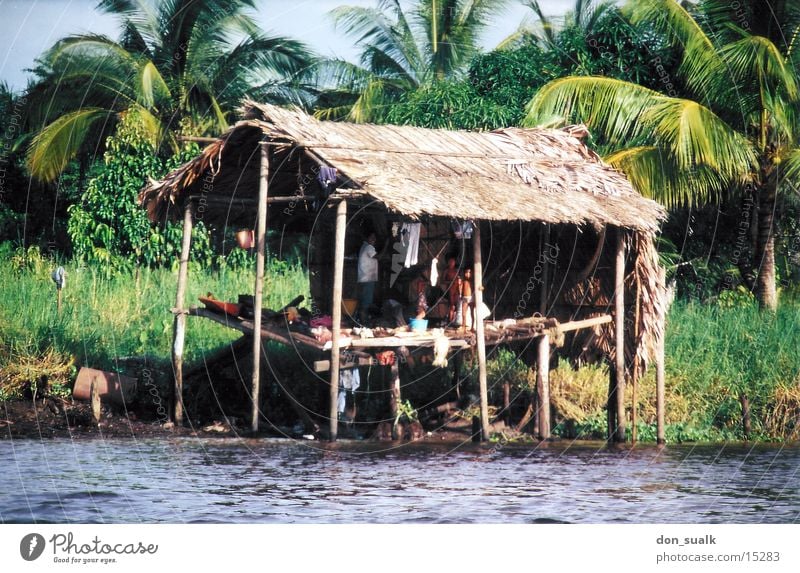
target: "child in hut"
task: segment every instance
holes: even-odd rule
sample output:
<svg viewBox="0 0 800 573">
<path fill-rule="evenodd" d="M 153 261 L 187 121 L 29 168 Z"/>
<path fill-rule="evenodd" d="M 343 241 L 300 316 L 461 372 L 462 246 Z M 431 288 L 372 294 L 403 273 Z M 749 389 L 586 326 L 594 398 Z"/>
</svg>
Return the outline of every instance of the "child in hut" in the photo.
<svg viewBox="0 0 800 573">
<path fill-rule="evenodd" d="M 464 276 L 460 283 L 461 322 L 461 330 L 471 329 L 475 329 L 472 318 L 474 309 L 473 298 L 472 269 L 468 268 L 464 270 Z"/>
<path fill-rule="evenodd" d="M 427 300 L 427 290 L 429 282 L 427 274 L 427 271 L 423 271 L 411 282 L 410 289 L 410 300 L 416 304 L 415 315 L 417 319 L 424 319 L 425 316 L 429 308 Z"/>
<path fill-rule="evenodd" d="M 443 277 L 444 281 L 443 283 L 447 291 L 449 302 L 448 322 L 452 324 L 456 319 L 458 306 L 460 303 L 461 279 L 456 264 L 456 258 L 452 257 L 448 257 L 447 264 Z"/>
</svg>

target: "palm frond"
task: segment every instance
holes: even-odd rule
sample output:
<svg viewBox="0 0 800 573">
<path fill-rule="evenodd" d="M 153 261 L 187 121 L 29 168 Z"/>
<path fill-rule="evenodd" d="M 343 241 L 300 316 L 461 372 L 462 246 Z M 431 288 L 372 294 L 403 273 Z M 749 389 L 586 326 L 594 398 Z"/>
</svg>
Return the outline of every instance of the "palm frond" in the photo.
<svg viewBox="0 0 800 573">
<path fill-rule="evenodd" d="M 143 107 L 149 109 L 153 108 L 157 98 L 168 98 L 171 96 L 169 88 L 156 67 L 151 61 L 146 61 L 140 66 L 140 70 L 138 76 L 138 98 Z"/>
<path fill-rule="evenodd" d="M 738 174 L 749 172 L 756 164 L 755 153 L 749 141 L 721 119 L 708 108 L 692 100 L 662 97 L 642 114 L 642 124 L 652 130 L 655 139 L 662 147 L 669 148 L 678 170 L 695 170 L 702 166 L 717 171 L 726 179 L 732 179 Z"/>
<path fill-rule="evenodd" d="M 113 115 L 113 111 L 97 108 L 84 108 L 60 117 L 37 134 L 33 140 L 27 154 L 27 162 L 29 170 L 34 177 L 44 181 L 51 181 L 57 178 L 71 158 L 76 156 L 90 128 L 97 122 L 101 120 L 107 120 Z"/>
<path fill-rule="evenodd" d="M 671 40 L 672 45 L 683 52 L 680 66 L 678 71 L 685 81 L 688 88 L 702 100 L 713 99 L 718 90 L 729 84 L 724 63 L 715 44 L 698 22 L 678 0 L 630 0 L 625 7 L 625 13 L 633 24 L 648 23 L 663 37 Z"/>
<path fill-rule="evenodd" d="M 800 197 L 800 148 L 796 148 L 791 149 L 786 157 L 782 159 L 780 166 L 781 168 L 779 181 L 779 185 L 789 189 Z"/>
<path fill-rule="evenodd" d="M 782 106 L 787 102 L 796 102 L 798 98 L 798 82 L 795 70 L 787 62 L 775 44 L 766 37 L 747 35 L 739 40 L 725 45 L 721 50 L 722 58 L 740 90 L 746 92 L 760 94 L 759 108 L 772 111 L 775 107 L 773 103 L 778 100 Z"/>
<path fill-rule="evenodd" d="M 602 77 L 586 76 L 571 76 L 552 81 L 542 88 L 526 106 L 526 115 L 521 123 L 525 126 L 537 126 L 544 120 L 550 120 L 554 117 L 562 117 L 565 123 L 583 122 L 612 145 L 623 146 L 632 140 L 639 138 L 645 128 L 640 120 L 645 111 L 664 98 L 661 94 L 638 85 L 620 80 Z"/>
<path fill-rule="evenodd" d="M 638 146 L 619 151 L 604 157 L 606 162 L 624 172 L 636 189 L 644 196 L 655 200 L 669 209 L 679 207 L 698 206 L 718 202 L 721 193 L 729 182 L 717 172 L 706 167 L 697 167 L 693 169 L 682 168 L 674 162 L 671 151 L 654 146 Z"/>
</svg>

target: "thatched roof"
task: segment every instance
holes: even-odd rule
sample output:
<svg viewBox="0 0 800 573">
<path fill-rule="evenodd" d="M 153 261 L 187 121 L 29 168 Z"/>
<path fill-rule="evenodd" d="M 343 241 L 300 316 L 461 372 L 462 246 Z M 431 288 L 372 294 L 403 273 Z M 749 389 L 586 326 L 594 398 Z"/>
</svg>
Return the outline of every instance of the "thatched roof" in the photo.
<svg viewBox="0 0 800 573">
<path fill-rule="evenodd" d="M 583 144 L 580 130 L 529 129 L 509 128 L 488 132 L 447 131 L 411 127 L 320 121 L 301 112 L 247 101 L 243 108 L 243 119 L 203 151 L 199 156 L 143 190 L 140 198 L 154 220 L 178 213 L 171 209 L 188 195 L 209 191 L 218 196 L 253 197 L 257 194 L 258 141 L 264 139 L 278 145 L 273 152 L 287 154 L 277 165 L 286 165 L 291 150 L 301 149 L 315 162 L 336 167 L 344 183 L 337 193 L 374 199 L 392 211 L 411 217 L 434 216 L 497 221 L 534 221 L 595 226 L 610 225 L 653 233 L 666 214 L 658 204 L 638 194 L 623 174 L 609 166 Z M 287 167 L 277 194 L 296 195 L 298 176 L 291 178 Z"/>
</svg>

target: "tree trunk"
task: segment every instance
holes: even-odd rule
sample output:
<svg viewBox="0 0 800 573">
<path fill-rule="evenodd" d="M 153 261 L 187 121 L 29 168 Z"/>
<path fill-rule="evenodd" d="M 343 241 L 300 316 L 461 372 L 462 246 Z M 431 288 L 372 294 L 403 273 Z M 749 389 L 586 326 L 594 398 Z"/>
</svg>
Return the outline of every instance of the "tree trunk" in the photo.
<svg viewBox="0 0 800 573">
<path fill-rule="evenodd" d="M 776 192 L 777 182 L 774 169 L 764 168 L 762 172 L 762 187 L 760 193 L 758 216 L 758 228 L 756 262 L 757 277 L 756 282 L 756 294 L 760 307 L 771 310 L 775 310 L 777 306 L 775 256 Z"/>
<path fill-rule="evenodd" d="M 744 393 L 740 394 L 740 399 L 742 410 L 742 425 L 744 437 L 745 440 L 749 440 L 751 431 L 751 427 L 750 408 L 748 396 Z"/>
</svg>

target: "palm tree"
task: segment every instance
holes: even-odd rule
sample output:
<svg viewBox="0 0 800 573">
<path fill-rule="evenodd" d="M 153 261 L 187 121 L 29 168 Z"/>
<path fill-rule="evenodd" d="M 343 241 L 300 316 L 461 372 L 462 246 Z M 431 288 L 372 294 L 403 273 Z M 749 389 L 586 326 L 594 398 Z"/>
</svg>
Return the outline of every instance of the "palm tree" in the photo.
<svg viewBox="0 0 800 573">
<path fill-rule="evenodd" d="M 218 133 L 227 126 L 230 113 L 245 95 L 272 100 L 295 96 L 290 82 L 311 63 L 311 56 L 304 44 L 287 38 L 262 35 L 247 9 L 255 9 L 255 0 L 101 0 L 96 8 L 102 12 L 117 15 L 123 33 L 117 42 L 105 36 L 89 34 L 70 36 L 59 41 L 43 55 L 34 71 L 38 79 L 28 92 L 29 107 L 38 132 L 28 152 L 28 165 L 33 175 L 44 180 L 54 180 L 93 132 L 99 142 L 112 129 L 120 112 L 135 107 L 155 142 L 175 130 L 201 135 Z"/>
<path fill-rule="evenodd" d="M 331 14 L 337 27 L 356 40 L 356 44 L 362 49 L 360 67 L 341 61 L 326 62 L 320 69 L 321 83 L 331 85 L 327 93 L 337 92 L 340 97 L 317 114 L 326 117 L 345 117 L 356 122 L 373 121 L 381 116 L 381 107 L 397 95 L 459 75 L 479 51 L 480 34 L 489 26 L 491 18 L 506 8 L 510 0 L 417 0 L 411 9 L 404 10 L 399 0 L 378 0 L 375 8 L 344 6 L 334 9 Z"/>
<path fill-rule="evenodd" d="M 625 9 L 634 25 L 646 23 L 683 50 L 676 78 L 662 78 L 672 87 L 666 95 L 632 83 L 600 77 L 569 77 L 553 81 L 544 87 L 529 103 L 525 123 L 531 126 L 555 117 L 584 121 L 616 150 L 606 160 L 624 170 L 638 189 L 668 206 L 715 201 L 723 191 L 754 189 L 758 200 L 758 234 L 755 261 L 758 272 L 755 291 L 762 307 L 773 309 L 777 306 L 774 251 L 776 193 L 799 179 L 800 171 L 800 148 L 795 144 L 798 133 L 798 70 L 794 56 L 800 24 L 800 7 L 791 1 L 755 0 L 736 2 L 705 0 L 696 8 L 685 8 L 675 0 L 630 0 Z"/>
<path fill-rule="evenodd" d="M 604 15 L 612 10 L 614 5 L 612 0 L 576 0 L 572 10 L 568 11 L 560 21 L 555 20 L 551 17 L 546 15 L 540 4 L 539 0 L 521 0 L 522 4 L 529 8 L 533 13 L 534 18 L 526 17 L 520 25 L 517 31 L 502 41 L 499 47 L 504 48 L 530 41 L 548 50 L 558 50 L 558 35 L 563 31 L 570 28 L 576 28 L 580 30 L 587 36 L 592 34 L 596 25 Z"/>
</svg>

